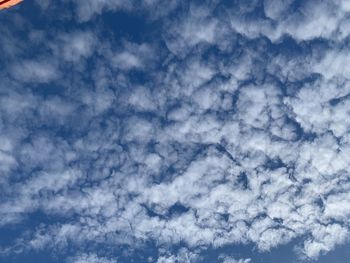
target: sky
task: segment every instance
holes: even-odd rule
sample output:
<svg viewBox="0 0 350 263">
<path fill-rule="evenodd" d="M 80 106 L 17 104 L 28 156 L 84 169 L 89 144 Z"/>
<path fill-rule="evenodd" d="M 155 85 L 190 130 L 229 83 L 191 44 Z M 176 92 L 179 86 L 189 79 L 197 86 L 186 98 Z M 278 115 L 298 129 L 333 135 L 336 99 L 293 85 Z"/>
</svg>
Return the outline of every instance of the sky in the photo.
<svg viewBox="0 0 350 263">
<path fill-rule="evenodd" d="M 0 263 L 15 263 L 294 263 L 313 262 L 328 263 L 347 262 L 350 256 L 350 117 L 350 2 L 346 0 L 206 0 L 199 1 L 163 0 L 26 0 L 19 5 L 0 11 Z"/>
</svg>

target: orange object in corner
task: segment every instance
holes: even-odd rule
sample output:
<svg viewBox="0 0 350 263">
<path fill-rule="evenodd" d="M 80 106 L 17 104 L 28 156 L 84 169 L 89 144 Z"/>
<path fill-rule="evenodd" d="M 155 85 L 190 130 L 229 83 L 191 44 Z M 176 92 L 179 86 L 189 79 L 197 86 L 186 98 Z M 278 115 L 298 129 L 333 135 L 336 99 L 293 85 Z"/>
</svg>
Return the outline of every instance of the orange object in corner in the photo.
<svg viewBox="0 0 350 263">
<path fill-rule="evenodd" d="M 21 2 L 23 1 L 21 0 L 0 0 L 0 10 L 4 9 L 9 8 L 20 3 Z"/>
</svg>

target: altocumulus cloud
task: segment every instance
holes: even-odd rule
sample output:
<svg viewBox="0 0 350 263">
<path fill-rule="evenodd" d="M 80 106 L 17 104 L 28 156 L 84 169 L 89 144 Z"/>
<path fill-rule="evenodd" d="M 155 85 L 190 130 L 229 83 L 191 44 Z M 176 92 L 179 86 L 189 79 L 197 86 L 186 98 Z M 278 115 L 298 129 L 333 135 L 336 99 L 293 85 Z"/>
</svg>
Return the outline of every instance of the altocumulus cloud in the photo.
<svg viewBox="0 0 350 263">
<path fill-rule="evenodd" d="M 21 255 L 48 254 L 53 261 L 79 263 L 156 262 L 160 263 L 193 262 L 254 263 L 255 254 L 265 254 L 288 244 L 298 260 L 316 260 L 349 241 L 350 221 L 350 143 L 349 22 L 350 6 L 348 1 L 283 0 L 227 1 L 139 1 L 67 0 L 59 2 L 37 0 L 0 14 L 0 67 L 0 228 L 7 241 L 0 242 L 0 258 L 21 261 Z M 250 247 L 252 252 L 244 255 L 234 247 Z M 26 10 L 35 10 L 37 17 L 30 16 Z"/>
</svg>

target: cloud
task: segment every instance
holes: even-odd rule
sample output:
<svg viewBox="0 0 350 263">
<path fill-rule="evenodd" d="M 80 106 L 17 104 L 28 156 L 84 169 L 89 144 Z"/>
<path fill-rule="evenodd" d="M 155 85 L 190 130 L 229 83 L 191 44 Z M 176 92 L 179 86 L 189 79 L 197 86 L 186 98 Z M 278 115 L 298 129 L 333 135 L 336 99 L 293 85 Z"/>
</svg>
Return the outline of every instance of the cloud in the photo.
<svg viewBox="0 0 350 263">
<path fill-rule="evenodd" d="M 350 204 L 348 196 L 349 130 L 348 116 L 349 86 L 348 80 L 347 13 L 350 7 L 344 1 L 316 3 L 308 0 L 293 10 L 294 1 L 268 0 L 259 7 L 258 0 L 247 3 L 238 0 L 235 7 L 217 0 L 210 4 L 183 5 L 173 14 L 179 3 L 166 5 L 158 1 L 146 1 L 137 7 L 135 2 L 75 1 L 74 18 L 70 22 L 68 30 L 57 27 L 55 33 L 31 30 L 27 49 L 33 48 L 31 53 L 24 55 L 18 42 L 24 38 L 14 32 L 5 32 L 6 38 L 0 40 L 2 64 L 10 65 L 0 75 L 0 121 L 1 227 L 28 222 L 36 212 L 49 217 L 20 233 L 2 248 L 5 252 L 55 249 L 63 255 L 70 245 L 78 254 L 70 258 L 71 262 L 116 262 L 123 255 L 147 248 L 148 241 L 154 242 L 158 255 L 148 260 L 160 262 L 199 262 L 207 248 L 218 249 L 224 246 L 252 244 L 262 254 L 296 240 L 299 253 L 304 258 L 314 260 L 348 241 Z M 156 40 L 133 42 L 104 36 L 100 25 L 89 29 L 96 15 L 119 10 L 126 12 L 144 12 L 144 20 L 159 24 Z M 253 256 L 248 255 L 239 260 L 225 255 L 220 258 L 223 262 L 253 263 Z M 110 259 L 109 247 L 119 248 L 118 259 Z M 160 9 L 152 16 L 152 10 L 159 5 Z"/>
<path fill-rule="evenodd" d="M 65 0 L 68 2 L 73 2 L 76 8 L 75 12 L 77 20 L 81 22 L 86 22 L 95 18 L 105 12 L 114 11 L 114 12 L 119 11 L 133 12 L 134 11 L 146 10 L 152 12 L 151 15 L 154 18 L 162 17 L 177 7 L 179 1 L 173 1 L 170 3 L 165 3 L 159 0 L 152 0 L 140 1 L 134 0 L 126 2 L 121 0 L 113 1 L 112 2 L 103 0 L 94 1 L 90 0 L 86 1 L 76 0 L 71 0 L 73 1 Z"/>
<path fill-rule="evenodd" d="M 24 61 L 15 65 L 14 65 L 11 71 L 14 78 L 22 82 L 47 83 L 53 81 L 59 77 L 59 72 L 56 66 L 47 61 Z"/>
<path fill-rule="evenodd" d="M 112 64 L 116 67 L 121 69 L 124 70 L 141 69 L 146 67 L 146 63 L 150 61 L 155 56 L 154 52 L 150 46 L 146 44 L 144 44 L 138 45 L 133 43 L 125 42 L 124 44 L 125 48 L 122 52 L 115 54 L 112 59 Z"/>
<path fill-rule="evenodd" d="M 92 253 L 88 254 L 82 254 L 75 257 L 68 262 L 75 263 L 115 263 L 118 261 L 111 259 L 110 259 L 103 257 L 99 257 L 95 254 Z"/>
<path fill-rule="evenodd" d="M 94 44 L 95 46 L 95 40 L 96 40 L 93 35 L 92 32 L 75 32 L 73 33 L 67 34 L 63 34 L 63 35 L 59 37 L 62 39 L 62 44 L 59 46 L 63 47 L 61 53 L 66 61 L 76 61 L 80 59 L 82 59 L 86 60 L 92 53 L 95 49 Z"/>
<path fill-rule="evenodd" d="M 231 15 L 231 24 L 234 30 L 251 38 L 259 37 L 259 35 L 263 35 L 267 37 L 272 41 L 277 41 L 285 35 L 290 35 L 298 41 L 310 40 L 318 38 L 341 40 L 347 36 L 345 32 L 339 33 L 339 29 L 343 28 L 347 20 L 346 15 L 348 9 L 344 1 L 325 1 L 321 3 L 316 1 L 311 0 L 305 1 L 299 5 L 296 1 L 265 0 L 264 3 L 264 13 L 267 18 L 259 16 L 256 20 L 248 18 L 249 12 L 239 15 L 233 8 L 229 11 Z"/>
<path fill-rule="evenodd" d="M 76 4 L 77 12 L 77 17 L 82 21 L 86 21 L 92 18 L 96 14 L 101 14 L 103 11 L 108 10 L 128 9 L 132 7 L 132 3 L 127 3 L 123 1 L 118 0 L 113 2 L 105 1 L 106 0 L 90 1 L 86 1 L 74 0 L 76 1 L 71 1 Z"/>
<path fill-rule="evenodd" d="M 224 260 L 221 262 L 226 263 L 250 263 L 252 262 L 251 259 L 247 258 L 249 259 L 236 259 L 236 258 L 225 255 L 221 255 L 220 257 L 219 255 L 219 259 L 220 259 Z"/>
<path fill-rule="evenodd" d="M 199 259 L 197 254 L 189 251 L 186 249 L 180 249 L 180 251 L 175 255 L 162 255 L 157 259 L 157 263 L 173 263 L 177 262 L 180 263 L 184 263 L 197 262 L 198 260 Z"/>
</svg>

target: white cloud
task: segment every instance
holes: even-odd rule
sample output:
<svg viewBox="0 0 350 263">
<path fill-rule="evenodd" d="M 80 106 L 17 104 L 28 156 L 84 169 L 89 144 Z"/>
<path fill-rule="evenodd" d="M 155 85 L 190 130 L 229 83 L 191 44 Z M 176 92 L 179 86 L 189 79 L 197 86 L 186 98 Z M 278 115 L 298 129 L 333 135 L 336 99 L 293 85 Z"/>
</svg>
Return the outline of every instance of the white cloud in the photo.
<svg viewBox="0 0 350 263">
<path fill-rule="evenodd" d="M 157 259 L 157 263 L 192 263 L 197 262 L 198 258 L 198 255 L 195 253 L 191 252 L 186 249 L 180 249 L 177 254 L 173 255 L 162 255 Z"/>
<path fill-rule="evenodd" d="M 0 43 L 4 47 L 4 55 L 11 60 L 12 69 L 1 72 L 0 169 L 4 200 L 0 205 L 0 225 L 16 224 L 35 211 L 69 220 L 65 222 L 47 222 L 30 230 L 13 243 L 24 249 L 66 248 L 68 244 L 79 247 L 86 243 L 115 246 L 124 245 L 140 249 L 145 240 L 153 239 L 161 250 L 157 262 L 194 262 L 200 258 L 201 250 L 235 244 L 253 244 L 261 253 L 301 237 L 301 254 L 310 259 L 315 259 L 348 240 L 350 207 L 348 171 L 349 157 L 349 117 L 348 49 L 345 44 L 348 6 L 346 2 L 323 2 L 315 6 L 308 0 L 294 14 L 285 15 L 292 1 L 269 0 L 264 2 L 264 12 L 269 18 L 248 19 L 245 15 L 255 10 L 257 2 L 246 3 L 236 10 L 224 9 L 217 1 L 210 6 L 189 6 L 184 12 L 161 21 L 163 27 L 158 34 L 169 50 L 158 50 L 163 43 L 135 43 L 123 41 L 118 44 L 91 31 L 75 31 L 63 32 L 52 38 L 47 49 L 36 58 L 12 60 L 13 55 L 20 54 L 19 47 L 12 48 L 1 38 Z M 76 1 L 79 20 L 88 20 L 106 10 L 131 10 L 134 2 Z M 101 254 L 82 253 L 70 259 L 74 262 L 117 262 Z M 54 95 L 26 88 L 27 84 L 35 85 L 56 83 L 61 89 Z M 279 46 L 279 38 L 288 33 L 302 51 Z M 153 21 L 174 7 L 165 8 L 159 1 L 147 1 L 139 7 L 151 10 L 158 5 L 163 6 Z M 143 72 L 148 80 L 141 85 L 131 77 L 134 70 Z M 308 41 L 320 37 L 332 44 L 312 46 Z M 40 45 L 49 35 L 32 33 L 36 45 Z M 222 262 L 249 263 L 250 259 L 237 259 L 224 256 Z M 165 252 L 166 248 L 181 244 L 187 247 L 176 253 Z M 276 43 L 271 43 L 259 36 L 266 36 Z M 7 32 L 9 39 L 19 37 Z M 283 53 L 283 48 L 287 48 L 291 55 Z M 67 63 L 71 67 L 69 71 L 64 70 Z"/>
<path fill-rule="evenodd" d="M 63 42 L 59 46 L 63 49 L 60 50 L 61 54 L 66 61 L 76 62 L 81 59 L 87 59 L 92 53 L 96 49 L 95 44 L 96 38 L 92 32 L 75 32 L 67 34 L 62 34 L 59 38 Z"/>
<path fill-rule="evenodd" d="M 258 18 L 255 20 L 245 19 L 245 14 L 235 14 L 235 10 L 231 10 L 231 24 L 234 30 L 251 38 L 254 38 L 263 35 L 274 41 L 278 41 L 283 35 L 290 35 L 298 41 L 310 40 L 318 38 L 327 38 L 337 40 L 344 39 L 348 35 L 343 31 L 340 35 L 338 32 L 340 28 L 343 28 L 344 21 L 347 21 L 347 7 L 343 2 L 340 4 L 333 1 L 323 1 L 322 3 L 310 0 L 302 2 L 298 8 L 291 7 L 294 1 L 265 0 L 264 5 L 265 15 L 273 21 L 262 18 Z"/>
<path fill-rule="evenodd" d="M 17 63 L 12 67 L 11 72 L 14 78 L 22 82 L 45 83 L 51 82 L 59 77 L 59 72 L 56 65 L 49 61 L 36 61 L 28 60 Z"/>
<path fill-rule="evenodd" d="M 78 255 L 68 262 L 71 263 L 116 263 L 117 261 L 113 259 L 109 259 L 104 257 L 99 257 L 95 254 L 92 253 L 88 254 L 84 254 Z"/>
<path fill-rule="evenodd" d="M 218 258 L 224 260 L 221 262 L 226 263 L 250 263 L 252 262 L 250 258 L 245 259 L 241 258 L 242 259 L 237 259 L 233 257 L 225 255 L 220 255 Z"/>
</svg>

